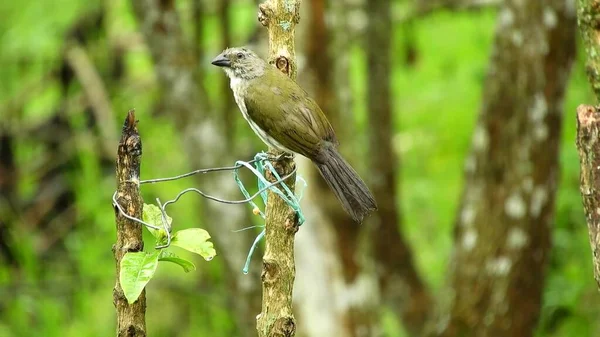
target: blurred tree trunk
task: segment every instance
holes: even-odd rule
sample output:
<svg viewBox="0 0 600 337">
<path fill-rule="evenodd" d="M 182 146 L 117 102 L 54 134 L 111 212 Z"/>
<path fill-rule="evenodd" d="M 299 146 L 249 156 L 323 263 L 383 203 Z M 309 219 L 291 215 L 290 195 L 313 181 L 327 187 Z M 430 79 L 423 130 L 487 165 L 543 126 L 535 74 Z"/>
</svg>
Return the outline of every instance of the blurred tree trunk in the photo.
<svg viewBox="0 0 600 337">
<path fill-rule="evenodd" d="M 564 0 L 539 1 L 508 0 L 503 4 L 499 14 L 495 43 L 485 87 L 482 109 L 473 136 L 471 153 L 465 164 L 465 186 L 455 228 L 455 245 L 450 264 L 450 290 L 445 291 L 440 315 L 431 332 L 432 336 L 532 336 L 539 317 L 546 265 L 550 248 L 550 234 L 558 172 L 558 156 L 564 92 L 575 51 L 575 19 L 574 4 Z"/>
<path fill-rule="evenodd" d="M 372 247 L 381 294 L 381 300 L 393 308 L 410 336 L 420 336 L 427 319 L 431 303 L 431 299 L 426 288 L 416 270 L 410 248 L 399 229 L 401 224 L 401 216 L 396 177 L 399 160 L 391 147 L 394 125 L 392 117 L 392 104 L 390 94 L 390 75 L 392 67 L 390 46 L 392 33 L 390 0 L 372 0 L 368 2 L 369 16 L 369 23 L 366 30 L 368 74 L 369 157 L 372 188 L 379 208 L 368 222 Z"/>
<path fill-rule="evenodd" d="M 229 80 L 225 77 L 222 77 L 222 92 L 227 94 L 222 98 L 223 106 L 222 104 L 223 127 L 225 134 L 228 147 L 235 143 L 235 125 L 234 118 L 237 117 L 236 112 L 238 108 L 235 104 L 233 96 L 229 94 L 230 90 Z M 218 6 L 220 28 L 221 32 L 221 47 L 224 49 L 232 47 L 232 43 L 229 13 L 231 2 L 230 0 L 221 0 Z"/>
<path fill-rule="evenodd" d="M 343 210 L 335 197 L 310 161 L 301 158 L 297 159 L 302 172 L 306 172 L 309 187 L 303 205 L 307 219 L 307 225 L 302 227 L 296 238 L 298 275 L 311 275 L 296 284 L 295 302 L 299 316 L 299 335 L 312 337 L 329 336 L 333 337 L 360 336 L 372 330 L 376 318 L 372 303 L 374 278 L 361 266 L 368 261 L 357 261 L 360 250 L 358 243 L 361 230 Z M 345 104 L 352 96 L 348 77 L 350 52 L 350 33 L 348 29 L 348 1 L 330 1 L 331 7 L 327 10 L 325 0 L 312 0 L 307 3 L 308 21 L 302 27 L 307 29 L 305 43 L 307 70 L 303 72 L 303 87 L 307 88 L 330 120 L 341 143 L 340 149 L 351 162 L 356 163 L 359 157 L 350 153 L 352 139 L 346 136 L 354 130 L 352 104 Z M 326 24 L 326 14 L 331 18 L 331 27 Z M 341 105 L 348 110 L 341 111 Z"/>
<path fill-rule="evenodd" d="M 17 169 L 15 164 L 14 141 L 14 136 L 9 133 L 9 126 L 4 126 L 0 125 L 0 262 L 4 264 L 15 266 L 17 265 L 16 257 L 12 249 L 14 239 L 11 230 L 13 223 L 13 214 L 17 208 L 17 197 L 16 193 L 17 189 Z"/>
<path fill-rule="evenodd" d="M 166 110 L 165 115 L 172 116 L 183 137 L 184 148 L 193 167 L 198 168 L 233 164 L 236 153 L 226 146 L 227 142 L 224 131 L 217 120 L 223 116 L 215 116 L 208 103 L 206 92 L 201 84 L 201 79 L 194 77 L 197 59 L 194 54 L 203 56 L 203 52 L 188 45 L 182 31 L 174 0 L 161 1 L 143 0 L 132 0 L 133 9 L 154 61 L 159 83 L 163 90 L 161 108 Z M 203 206 L 205 222 L 215 239 L 226 264 L 226 276 L 232 292 L 228 296 L 234 307 L 240 336 L 250 336 L 254 335 L 256 313 L 260 312 L 260 289 L 258 280 L 260 276 L 258 268 L 252 268 L 249 275 L 244 275 L 240 272 L 253 239 L 251 230 L 232 234 L 232 230 L 241 228 L 250 222 L 247 207 L 226 205 L 214 202 L 204 202 Z M 229 174 L 198 178 L 204 190 L 218 193 L 222 197 L 232 199 L 239 198 L 240 192 Z"/>
</svg>

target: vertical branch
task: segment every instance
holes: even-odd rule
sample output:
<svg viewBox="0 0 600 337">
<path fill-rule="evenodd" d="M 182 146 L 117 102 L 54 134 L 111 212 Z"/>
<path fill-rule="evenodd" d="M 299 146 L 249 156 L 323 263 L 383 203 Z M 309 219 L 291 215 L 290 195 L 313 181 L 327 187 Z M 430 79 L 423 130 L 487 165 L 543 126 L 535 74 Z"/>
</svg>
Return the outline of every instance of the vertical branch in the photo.
<svg viewBox="0 0 600 337">
<path fill-rule="evenodd" d="M 128 252 L 138 252 L 143 250 L 142 227 L 137 223 L 125 218 L 115 207 L 115 213 L 117 229 L 117 241 L 113 248 L 116 264 L 116 282 L 113 292 L 113 300 L 117 313 L 117 337 L 141 337 L 146 336 L 146 326 L 145 319 L 146 299 L 144 290 L 136 302 L 129 305 L 120 285 L 119 276 L 122 258 Z M 117 186 L 117 193 L 116 200 L 125 212 L 130 216 L 141 219 L 142 213 L 143 201 L 140 193 L 139 182 L 142 148 L 141 139 L 138 133 L 134 111 L 130 109 L 124 124 L 121 139 L 119 143 L 116 166 Z"/>
<path fill-rule="evenodd" d="M 597 169 L 600 164 L 600 144 L 598 140 L 600 135 L 600 116 L 597 107 L 581 105 L 577 109 L 577 133 L 576 142 L 580 159 L 580 191 L 582 196 L 593 256 L 594 274 L 598 287 L 600 288 L 600 177 Z M 578 0 L 578 23 L 585 47 L 587 58 L 586 71 L 591 86 L 596 96 L 596 100 L 600 103 L 600 44 L 597 38 L 600 33 L 600 0 Z"/>
<path fill-rule="evenodd" d="M 339 113 L 335 103 L 336 99 L 336 94 L 333 88 L 333 70 L 335 63 L 331 55 L 334 50 L 330 50 L 330 33 L 325 21 L 326 5 L 326 0 L 311 0 L 310 17 L 310 24 L 308 28 L 308 32 L 309 36 L 307 40 L 306 46 L 307 66 L 312 68 L 315 78 L 314 84 L 315 88 L 315 101 L 319 103 L 335 130 L 338 130 L 344 126 L 339 117 Z"/>
<path fill-rule="evenodd" d="M 189 66 L 194 76 L 193 80 L 196 84 L 199 98 L 198 102 L 202 105 L 203 110 L 211 110 L 212 106 L 208 98 L 208 94 L 206 85 L 204 81 L 206 74 L 204 62 L 205 58 L 205 37 L 204 39 L 205 29 L 204 24 L 206 15 L 205 0 L 192 0 L 192 14 L 194 22 L 194 30 L 192 47 L 190 48 L 193 54 L 190 58 L 195 58 L 195 68 L 189 64 Z M 178 26 L 179 22 L 174 20 L 169 23 L 173 26 L 165 25 L 154 28 L 160 32 L 172 33 L 176 31 L 176 34 L 165 36 L 173 39 L 173 44 L 180 47 L 184 46 L 183 40 L 178 34 L 182 34 Z M 171 13 L 172 8 L 169 1 L 164 1 L 163 6 L 164 14 Z M 180 49 L 172 52 L 176 53 L 177 51 L 189 53 L 187 50 L 183 51 Z M 183 61 L 183 65 L 188 66 L 187 61 Z M 172 18 L 178 18 L 174 14 Z M 185 60 L 186 56 L 181 58 Z M 181 38 L 181 42 L 177 40 Z M 158 17 L 158 20 L 163 19 Z"/>
<path fill-rule="evenodd" d="M 229 80 L 222 80 L 221 91 L 224 97 L 222 100 L 224 104 L 222 108 L 223 122 L 224 122 L 223 129 L 226 136 L 225 138 L 228 143 L 228 148 L 235 142 L 235 126 L 234 119 L 237 108 L 234 104 L 233 96 L 230 93 Z M 229 11 L 231 2 L 230 0 L 221 0 L 219 4 L 219 21 L 221 29 L 221 44 L 223 49 L 226 49 L 232 46 L 231 31 L 229 15 Z"/>
<path fill-rule="evenodd" d="M 577 18 L 580 31 L 585 48 L 587 58 L 586 71 L 590 84 L 598 101 L 600 102 L 600 44 L 598 41 L 598 36 L 600 32 L 600 0 L 578 0 Z"/>
<path fill-rule="evenodd" d="M 274 336 L 294 336 L 296 328 L 295 319 L 292 312 L 292 294 L 295 275 L 294 248 L 294 238 L 298 228 L 298 219 L 293 210 L 276 194 L 269 192 L 269 200 L 266 211 L 266 241 L 262 275 L 263 289 L 262 311 L 257 318 L 257 328 L 259 337 Z M 299 14 L 300 0 L 267 0 L 259 6 L 259 21 L 268 29 L 269 39 L 269 63 L 275 66 L 281 71 L 295 80 L 297 69 L 295 58 L 294 39 L 295 26 L 299 20 Z M 281 177 L 290 173 L 295 169 L 294 159 L 285 159 L 272 163 Z M 286 184 L 294 191 L 295 174 L 287 180 Z M 271 181 L 276 181 L 271 174 L 267 174 L 267 178 Z"/>
<path fill-rule="evenodd" d="M 593 254 L 594 274 L 598 286 L 600 289 L 600 211 L 600 173 L 597 168 L 600 167 L 600 112 L 594 106 L 580 105 L 577 109 L 577 144 L 580 160 L 580 187 L 588 228 L 591 246 Z"/>
<path fill-rule="evenodd" d="M 65 54 L 66 59 L 82 86 L 96 119 L 100 134 L 103 139 L 102 143 L 104 154 L 112 154 L 112 147 L 117 138 L 116 131 L 116 124 L 114 120 L 111 104 L 107 89 L 91 59 L 82 47 L 77 44 L 70 45 Z"/>
<path fill-rule="evenodd" d="M 369 133 L 370 153 L 372 157 L 371 173 L 373 177 L 372 184 L 374 195 L 379 204 L 379 210 L 375 213 L 372 221 L 374 228 L 371 232 L 373 252 L 377 267 L 379 284 L 382 292 L 382 299 L 390 305 L 401 319 L 410 336 L 420 336 L 427 320 L 431 303 L 431 299 L 426 288 L 417 272 L 414 264 L 411 250 L 399 229 L 401 217 L 398 205 L 398 196 L 396 176 L 398 160 L 392 148 L 393 125 L 390 76 L 391 62 L 391 41 L 392 29 L 390 0 L 373 0 L 369 2 L 370 18 L 367 30 L 367 54 L 369 83 L 368 88 Z"/>
<path fill-rule="evenodd" d="M 193 41 L 192 45 L 194 55 L 197 61 L 197 66 L 196 71 L 199 79 L 204 78 L 204 74 L 202 61 L 204 58 L 204 50 L 203 45 L 204 37 L 204 17 L 205 15 L 204 0 L 192 0 L 192 15 L 194 22 L 194 28 Z"/>
</svg>

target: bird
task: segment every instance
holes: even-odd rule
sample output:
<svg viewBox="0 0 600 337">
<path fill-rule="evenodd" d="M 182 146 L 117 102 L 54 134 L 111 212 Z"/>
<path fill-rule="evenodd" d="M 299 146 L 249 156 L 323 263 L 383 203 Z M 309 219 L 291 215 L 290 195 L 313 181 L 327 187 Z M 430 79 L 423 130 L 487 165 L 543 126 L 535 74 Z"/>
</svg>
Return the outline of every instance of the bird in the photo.
<svg viewBox="0 0 600 337">
<path fill-rule="evenodd" d="M 308 158 L 315 164 L 322 176 L 345 210 L 355 222 L 362 223 L 365 216 L 378 209 L 374 197 L 365 183 L 338 151 L 339 144 L 332 126 L 319 106 L 295 81 L 262 59 L 250 49 L 242 47 L 227 48 L 212 60 L 212 64 L 222 68 L 230 80 L 230 86 L 239 109 L 255 134 L 267 145 L 280 151 L 292 154 L 298 154 Z"/>
</svg>

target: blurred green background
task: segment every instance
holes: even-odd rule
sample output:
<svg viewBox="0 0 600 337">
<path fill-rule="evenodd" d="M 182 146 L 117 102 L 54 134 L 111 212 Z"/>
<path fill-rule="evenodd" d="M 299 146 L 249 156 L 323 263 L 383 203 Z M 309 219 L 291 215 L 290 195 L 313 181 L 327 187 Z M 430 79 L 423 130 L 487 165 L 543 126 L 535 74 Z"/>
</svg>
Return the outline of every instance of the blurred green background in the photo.
<svg viewBox="0 0 600 337">
<path fill-rule="evenodd" d="M 160 95 L 154 68 L 128 1 L 27 0 L 0 2 L 0 134 L 13 151 L 17 176 L 0 176 L 0 181 L 15 179 L 14 198 L 20 206 L 0 213 L 2 241 L 8 246 L 0 258 L 0 336 L 111 336 L 115 330 L 115 312 L 111 298 L 116 275 L 111 247 L 115 240 L 114 216 L 110 199 L 115 187 L 113 158 L 102 154 L 103 146 L 116 149 L 116 143 L 104 143 L 100 128 L 90 120 L 79 80 L 63 85 L 65 76 L 75 76 L 63 67 L 64 52 L 74 40 L 84 42 L 83 47 L 107 88 L 116 135 L 128 109 L 135 107 L 144 149 L 141 178 L 170 176 L 193 169 L 181 148 L 183 140 L 171 117 L 152 113 Z M 452 246 L 452 228 L 463 181 L 463 162 L 469 150 L 472 130 L 481 105 L 481 95 L 494 34 L 497 10 L 492 8 L 469 12 L 439 11 L 417 19 L 410 25 L 394 25 L 392 84 L 396 151 L 402 156 L 400 175 L 401 205 L 405 219 L 404 231 L 414 251 L 418 268 L 434 290 L 439 288 L 445 281 L 447 260 Z M 588 237 L 579 192 L 578 159 L 575 147 L 575 110 L 578 104 L 595 102 L 583 71 L 583 55 L 580 51 L 570 79 L 564 106 L 564 120 L 560 158 L 561 172 L 553 230 L 553 247 L 537 336 L 600 336 L 600 298 L 594 282 Z M 185 275 L 177 266 L 163 265 L 147 289 L 148 302 L 147 321 L 150 336 L 235 336 L 236 331 L 223 280 L 223 262 L 219 255 L 211 263 L 190 255 L 199 270 Z M 216 102 L 229 93 L 221 90 L 225 75 L 208 61 L 222 49 L 219 14 L 211 0 L 206 6 L 202 43 L 207 57 L 198 66 L 204 68 L 209 97 Z M 256 4 L 252 1 L 232 1 L 229 10 L 232 45 L 245 45 L 255 31 L 265 34 L 255 20 Z M 366 70 L 364 51 L 356 41 L 351 57 L 350 86 L 357 103 L 352 114 L 358 123 L 366 123 Z M 179 228 L 205 227 L 202 214 L 196 197 L 185 197 L 171 211 Z M 188 180 L 142 187 L 145 201 L 169 198 L 192 183 Z M 264 148 L 236 112 L 236 137 L 248 143 L 247 157 Z M 186 35 L 193 36 L 192 0 L 176 2 Z M 386 320 L 385 329 L 391 337 L 401 334 L 397 323 Z M 416 48 L 417 62 L 406 62 L 408 46 Z M 394 9 L 401 12 L 405 2 L 396 0 Z M 101 22 L 86 21 L 101 11 Z M 225 166 L 231 162 L 215 162 L 213 166 Z M 52 200 L 51 195 L 62 195 L 62 200 Z M 115 40 L 127 48 L 115 48 Z M 30 209 L 21 214 L 13 209 Z M 216 247 L 218 254 L 227 247 Z M 69 191 L 53 191 L 53 187 Z"/>
</svg>

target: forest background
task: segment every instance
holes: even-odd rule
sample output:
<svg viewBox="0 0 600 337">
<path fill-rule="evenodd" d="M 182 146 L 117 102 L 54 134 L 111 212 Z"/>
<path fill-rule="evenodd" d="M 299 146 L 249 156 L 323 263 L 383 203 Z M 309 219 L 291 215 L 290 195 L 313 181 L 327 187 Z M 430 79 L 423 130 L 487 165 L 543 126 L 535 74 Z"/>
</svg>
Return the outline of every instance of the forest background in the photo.
<svg viewBox="0 0 600 337">
<path fill-rule="evenodd" d="M 297 235 L 296 314 L 300 336 L 358 336 L 370 330 L 389 336 L 417 336 L 440 309 L 436 332 L 450 336 L 452 328 L 469 321 L 473 337 L 496 322 L 518 327 L 511 336 L 600 336 L 600 298 L 594 281 L 587 230 L 579 190 L 579 162 L 575 145 L 575 108 L 594 101 L 585 73 L 583 48 L 575 28 L 575 1 L 515 1 L 303 0 L 296 42 L 300 83 L 320 103 L 338 132 L 344 154 L 373 188 L 382 210 L 359 229 L 344 216 L 320 179 L 306 163 L 300 162 L 300 174 L 309 182 L 303 204 L 307 220 Z M 115 316 L 111 292 L 116 278 L 112 251 L 116 233 L 110 199 L 115 189 L 114 162 L 120 126 L 129 108 L 135 108 L 143 141 L 142 179 L 170 176 L 199 168 L 232 165 L 237 159 L 248 160 L 266 147 L 254 136 L 237 110 L 224 74 L 209 61 L 227 46 L 247 45 L 266 55 L 266 32 L 256 20 L 257 2 L 247 0 L 129 1 L 25 0 L 0 4 L 0 336 L 107 336 L 115 333 Z M 151 336 L 253 336 L 255 317 L 260 311 L 260 253 L 256 254 L 248 276 L 240 272 L 256 231 L 231 232 L 261 222 L 246 205 L 215 205 L 188 195 L 170 210 L 177 228 L 204 227 L 212 234 L 218 256 L 210 262 L 191 256 L 199 269 L 186 275 L 175 265 L 162 266 L 148 288 L 147 324 Z M 229 172 L 142 187 L 143 199 L 171 198 L 186 187 L 196 186 L 215 195 L 241 197 Z M 471 209 L 469 196 L 477 184 L 488 186 Z M 530 156 L 520 157 L 518 149 L 532 145 L 525 140 L 539 139 Z M 520 248 L 507 252 L 495 244 L 506 240 Z M 532 179 L 520 174 L 516 162 L 527 163 Z M 515 198 L 514 186 L 522 186 L 524 197 Z M 469 296 L 492 299 L 483 304 Z M 246 175 L 247 186 L 254 185 L 253 176 Z M 536 48 L 547 48 L 536 60 Z M 504 181 L 498 172 L 513 173 Z M 522 230 L 510 230 L 516 222 Z"/>
</svg>

